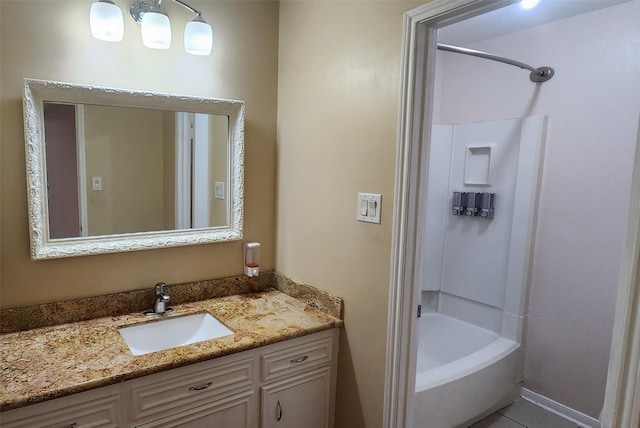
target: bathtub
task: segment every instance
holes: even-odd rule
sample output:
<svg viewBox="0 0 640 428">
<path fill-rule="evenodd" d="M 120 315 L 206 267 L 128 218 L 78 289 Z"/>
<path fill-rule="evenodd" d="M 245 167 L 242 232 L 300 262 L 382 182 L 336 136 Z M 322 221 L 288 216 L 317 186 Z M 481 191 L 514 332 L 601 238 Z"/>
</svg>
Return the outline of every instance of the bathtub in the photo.
<svg viewBox="0 0 640 428">
<path fill-rule="evenodd" d="M 417 428 L 450 428 L 467 426 L 513 401 L 519 394 L 522 371 L 522 357 L 519 343 L 501 337 L 494 332 L 439 313 L 424 313 L 420 320 L 419 343 L 416 370 L 414 425 Z"/>
</svg>

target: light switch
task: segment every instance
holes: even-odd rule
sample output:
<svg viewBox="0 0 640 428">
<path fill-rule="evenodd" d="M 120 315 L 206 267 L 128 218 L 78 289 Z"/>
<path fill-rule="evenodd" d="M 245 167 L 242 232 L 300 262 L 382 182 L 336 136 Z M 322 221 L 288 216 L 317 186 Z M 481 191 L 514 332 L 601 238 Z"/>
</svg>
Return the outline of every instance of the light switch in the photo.
<svg viewBox="0 0 640 428">
<path fill-rule="evenodd" d="M 368 203 L 366 200 L 362 199 L 361 201 L 360 199 L 360 215 L 363 216 L 367 216 L 368 210 Z"/>
<path fill-rule="evenodd" d="M 217 199 L 224 199 L 224 182 L 215 182 L 214 185 L 214 198 Z"/>
<path fill-rule="evenodd" d="M 375 200 L 369 200 L 368 203 L 368 216 L 374 217 L 376 216 L 376 212 L 377 204 Z"/>
<path fill-rule="evenodd" d="M 92 177 L 92 190 L 97 191 L 103 190 L 102 189 L 102 178 L 100 177 Z"/>
<path fill-rule="evenodd" d="M 358 193 L 358 201 L 357 220 L 370 223 L 375 223 L 380 224 L 381 200 L 381 194 Z"/>
</svg>

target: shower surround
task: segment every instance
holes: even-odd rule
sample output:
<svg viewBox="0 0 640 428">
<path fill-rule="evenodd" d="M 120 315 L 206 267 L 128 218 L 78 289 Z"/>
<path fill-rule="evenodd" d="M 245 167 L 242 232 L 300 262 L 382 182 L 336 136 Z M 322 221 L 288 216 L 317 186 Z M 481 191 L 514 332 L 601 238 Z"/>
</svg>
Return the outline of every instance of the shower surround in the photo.
<svg viewBox="0 0 640 428">
<path fill-rule="evenodd" d="M 473 422 L 512 400 L 519 392 L 523 369 L 522 336 L 541 166 L 547 119 L 542 116 L 457 125 L 433 125 L 432 132 L 426 203 L 422 218 L 419 275 L 423 290 L 417 365 L 415 421 L 417 427 L 448 428 Z M 494 216 L 482 216 L 482 207 L 475 201 L 487 194 L 494 194 L 495 206 Z M 463 210 L 455 209 L 454 196 L 462 195 Z"/>
</svg>

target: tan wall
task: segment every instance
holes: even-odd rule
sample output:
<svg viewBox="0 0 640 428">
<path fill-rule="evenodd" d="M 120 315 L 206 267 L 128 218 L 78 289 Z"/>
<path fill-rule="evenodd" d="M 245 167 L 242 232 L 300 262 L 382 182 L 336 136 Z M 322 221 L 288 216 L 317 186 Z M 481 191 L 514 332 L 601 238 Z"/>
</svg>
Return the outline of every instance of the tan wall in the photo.
<svg viewBox="0 0 640 428">
<path fill-rule="evenodd" d="M 210 198 L 210 225 L 215 226 L 223 226 L 228 224 L 228 192 L 226 186 L 228 185 L 227 148 L 229 125 L 228 117 L 217 115 L 210 115 L 210 144 L 209 148 L 210 152 L 210 157 L 209 164 L 211 165 L 209 178 Z M 225 184 L 224 199 L 218 199 L 214 198 L 215 182 L 222 182 Z"/>
<path fill-rule="evenodd" d="M 163 216 L 163 160 L 162 111 L 158 110 L 92 105 L 85 105 L 84 110 L 85 140 L 88 232 L 89 236 L 162 230 L 164 225 Z M 102 190 L 92 190 L 92 177 L 101 177 Z"/>
<path fill-rule="evenodd" d="M 165 229 L 175 229 L 175 166 L 175 112 L 164 111 L 163 114 L 163 215 L 164 223 L 163 225 Z"/>
<path fill-rule="evenodd" d="M 245 168 L 245 239 L 263 242 L 262 264 L 266 270 L 274 268 L 274 229 L 276 105 L 278 30 L 278 3 L 265 1 L 247 2 L 230 2 L 190 1 L 193 6 L 202 10 L 204 18 L 214 26 L 215 38 L 212 56 L 202 57 L 185 54 L 181 41 L 184 25 L 194 17 L 187 10 L 170 1 L 166 6 L 173 22 L 173 46 L 167 51 L 149 49 L 142 46 L 137 24 L 129 18 L 125 5 L 125 40 L 120 43 L 110 43 L 94 39 L 90 34 L 88 19 L 91 2 L 85 0 L 45 1 L 1 0 L 0 42 L 2 123 L 0 131 L 1 157 L 1 204 L 2 262 L 0 298 L 3 308 L 151 287 L 157 281 L 172 283 L 234 275 L 242 273 L 241 242 L 226 243 L 44 261 L 30 261 L 27 212 L 22 104 L 22 81 L 25 77 L 127 88 L 245 100 L 247 108 L 245 133 L 246 145 Z"/>
<path fill-rule="evenodd" d="M 406 2 L 328 2 L 281 2 L 280 7 L 280 32 L 278 102 L 277 270 L 340 296 L 345 300 L 345 329 L 341 337 L 337 396 L 336 427 L 381 427 L 384 389 L 387 317 L 396 141 L 399 93 L 402 14 L 419 4 Z M 357 192 L 382 193 L 382 223 L 378 225 L 356 222 Z"/>
</svg>

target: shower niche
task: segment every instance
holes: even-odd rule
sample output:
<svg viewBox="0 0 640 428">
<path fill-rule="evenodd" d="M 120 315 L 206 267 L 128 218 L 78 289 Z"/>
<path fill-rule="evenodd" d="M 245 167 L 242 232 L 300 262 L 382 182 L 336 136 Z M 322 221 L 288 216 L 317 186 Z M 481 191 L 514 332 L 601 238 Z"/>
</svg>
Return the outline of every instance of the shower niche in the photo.
<svg viewBox="0 0 640 428">
<path fill-rule="evenodd" d="M 491 160 L 491 146 L 467 146 L 464 171 L 464 184 L 470 186 L 489 186 L 489 176 Z"/>
</svg>

